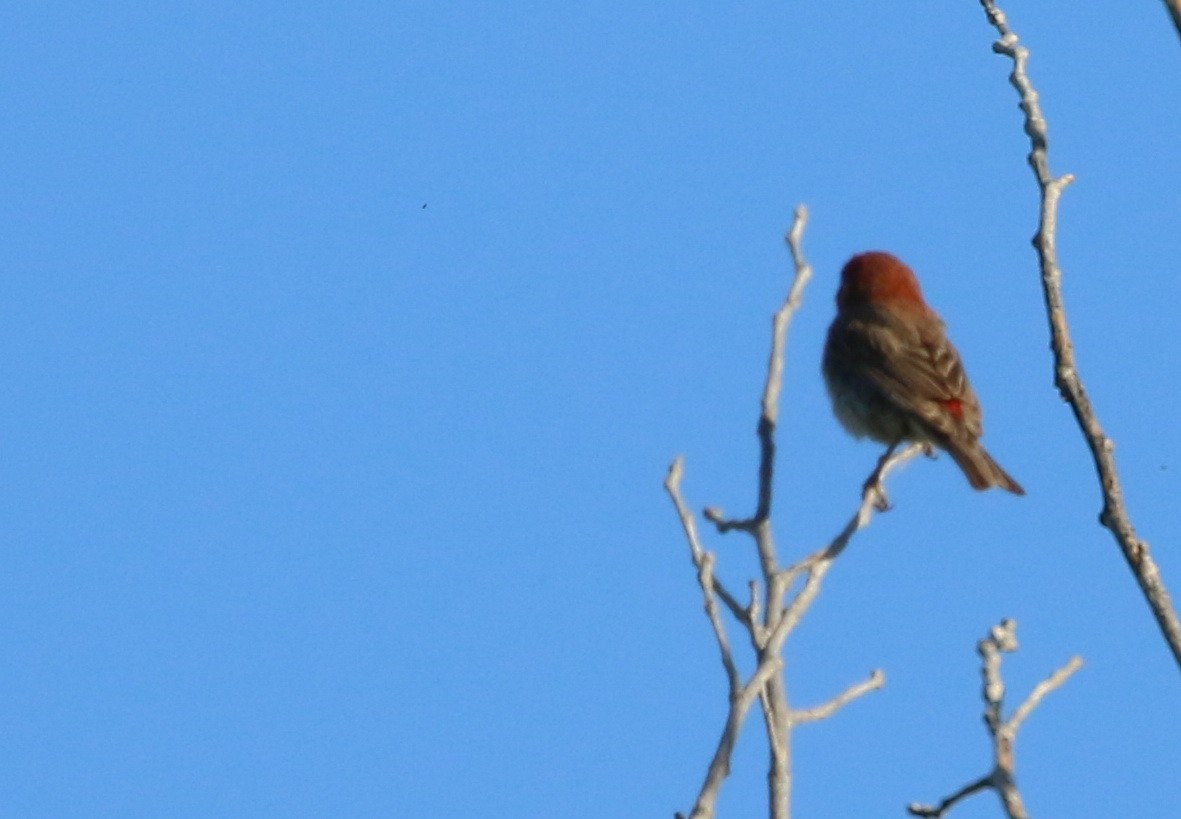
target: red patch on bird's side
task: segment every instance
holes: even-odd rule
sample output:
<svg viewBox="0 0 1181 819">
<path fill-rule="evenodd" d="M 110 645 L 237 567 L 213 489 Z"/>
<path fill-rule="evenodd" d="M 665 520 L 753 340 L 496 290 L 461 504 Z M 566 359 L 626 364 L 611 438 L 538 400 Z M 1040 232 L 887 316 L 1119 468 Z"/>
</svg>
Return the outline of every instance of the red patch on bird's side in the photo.
<svg viewBox="0 0 1181 819">
<path fill-rule="evenodd" d="M 948 399 L 943 402 L 943 404 L 949 413 L 958 418 L 963 418 L 963 409 L 961 401 L 957 399 Z"/>
</svg>

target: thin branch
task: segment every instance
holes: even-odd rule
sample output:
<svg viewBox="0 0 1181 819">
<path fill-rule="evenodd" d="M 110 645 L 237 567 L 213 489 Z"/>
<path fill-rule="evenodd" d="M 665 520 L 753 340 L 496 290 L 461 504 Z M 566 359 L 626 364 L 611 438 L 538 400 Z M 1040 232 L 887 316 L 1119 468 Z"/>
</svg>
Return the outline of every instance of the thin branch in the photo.
<svg viewBox="0 0 1181 819">
<path fill-rule="evenodd" d="M 746 619 L 745 624 L 750 632 L 752 645 L 756 653 L 763 651 L 767 643 L 767 629 L 762 620 L 762 608 L 760 592 L 760 587 L 757 581 L 749 580 L 750 602 L 746 612 Z"/>
<path fill-rule="evenodd" d="M 1047 694 L 1062 686 L 1070 676 L 1074 674 L 1084 664 L 1081 657 L 1075 656 L 1063 667 L 1054 672 L 1051 676 L 1037 685 L 1026 700 L 1015 711 L 1008 721 L 1007 726 L 1014 734 L 1028 716 Z"/>
<path fill-rule="evenodd" d="M 844 551 L 854 534 L 869 523 L 875 511 L 881 511 L 877 500 L 884 495 L 883 481 L 890 471 L 908 461 L 922 451 L 922 445 L 913 444 L 894 454 L 886 461 L 875 468 L 876 477 L 873 483 L 868 482 L 864 485 L 859 506 L 841 532 L 826 546 L 780 572 L 779 584 L 786 588 L 794 578 L 802 573 L 806 575 L 803 586 L 790 603 L 782 609 L 781 616 L 770 637 L 770 641 L 782 643 L 798 624 L 819 592 L 821 583 L 837 557 Z"/>
<path fill-rule="evenodd" d="M 1181 36 L 1181 0 L 1164 0 L 1166 8 L 1168 11 L 1179 36 Z"/>
<path fill-rule="evenodd" d="M 730 760 L 743 723 L 755 698 L 760 697 L 769 682 L 782 669 L 782 660 L 778 656 L 767 655 L 746 684 L 732 698 L 726 721 L 717 748 L 708 768 L 706 777 L 695 804 L 689 815 L 690 819 L 711 819 L 715 816 L 716 804 L 723 783 L 730 771 Z"/>
<path fill-rule="evenodd" d="M 729 774 L 732 752 L 753 698 L 761 692 L 767 679 L 779 669 L 771 663 L 761 664 L 745 687 L 734 662 L 729 641 L 717 602 L 713 572 L 714 555 L 703 548 L 698 536 L 694 519 L 682 497 L 680 486 L 683 473 L 683 458 L 677 457 L 671 465 L 664 486 L 673 502 L 689 545 L 692 562 L 697 569 L 699 585 L 702 591 L 705 611 L 713 629 L 727 678 L 730 708 L 715 752 L 707 769 L 706 777 L 691 815 L 692 819 L 703 819 L 714 816 L 714 808 L 722 783 Z"/>
<path fill-rule="evenodd" d="M 1038 254 L 1055 366 L 1055 385 L 1065 401 L 1070 405 L 1092 455 L 1102 491 L 1103 505 L 1099 520 L 1112 534 L 1133 573 L 1177 664 L 1181 669 L 1181 623 L 1146 542 L 1137 538 L 1126 508 L 1113 454 L 1115 444 L 1104 433 L 1078 374 L 1066 316 L 1061 284 L 1062 273 L 1056 255 L 1056 226 L 1058 202 L 1063 191 L 1074 179 L 1068 174 L 1056 178 L 1050 173 L 1047 148 L 1047 125 L 1039 104 L 1038 95 L 1027 75 L 1028 50 L 1019 44 L 1017 35 L 1009 28 L 1004 14 L 992 0 L 981 0 L 981 5 L 1001 38 L 993 44 L 993 51 L 1011 58 L 1013 65 L 1010 81 L 1020 96 L 1020 106 L 1025 115 L 1024 128 L 1032 143 L 1028 161 L 1035 175 L 1041 195 L 1040 223 L 1032 242 Z M 1167 0 L 1170 9 L 1176 17 L 1180 0 Z"/>
<path fill-rule="evenodd" d="M 818 593 L 821 581 L 856 531 L 866 525 L 886 495 L 881 481 L 890 470 L 920 452 L 918 445 L 884 458 L 863 488 L 860 503 L 849 523 L 827 546 L 783 571 L 778 565 L 771 525 L 776 430 L 783 377 L 787 332 L 791 319 L 802 303 L 803 290 L 812 273 L 800 247 L 808 212 L 800 205 L 785 239 L 793 261 L 794 276 L 786 299 L 773 316 L 771 345 L 758 425 L 760 447 L 756 512 L 748 519 L 729 519 L 719 508 L 707 507 L 702 514 L 721 533 L 744 531 L 754 539 L 760 562 L 762 582 L 750 581 L 750 603 L 744 607 L 713 574 L 714 555 L 702 546 L 693 517 L 681 494 L 682 461 L 679 457 L 672 463 L 665 484 L 682 524 L 703 595 L 704 607 L 718 644 L 729 687 L 729 708 L 719 741 L 690 815 L 691 819 L 713 819 L 720 788 L 729 773 L 733 750 L 748 711 L 756 699 L 761 703 L 770 752 L 770 763 L 767 775 L 771 819 L 788 819 L 790 795 L 790 733 L 794 725 L 824 719 L 849 702 L 885 684 L 880 670 L 820 706 L 793 712 L 788 703 L 782 657 L 784 643 Z M 743 684 L 734 660 L 718 600 L 748 632 L 756 658 L 755 673 Z M 793 599 L 785 605 L 785 597 L 798 576 L 806 578 Z"/>
<path fill-rule="evenodd" d="M 791 711 L 791 722 L 796 725 L 829 718 L 848 703 L 872 691 L 882 688 L 885 683 L 885 674 L 880 670 L 874 670 L 866 680 L 853 685 L 827 702 L 809 709 L 795 710 Z"/>
<path fill-rule="evenodd" d="M 977 650 L 982 660 L 981 670 L 983 686 L 982 696 L 985 702 L 984 719 L 993 741 L 994 765 L 990 778 L 990 785 L 997 793 L 1007 816 L 1011 819 L 1029 819 L 1021 796 L 1016 786 L 1014 775 L 1015 765 L 1013 751 L 1015 732 L 1005 730 L 1006 726 L 1003 717 L 1003 700 L 1005 688 L 1001 673 L 1001 654 L 1017 651 L 1016 622 L 1008 618 L 991 630 L 990 635 L 979 642 Z"/>
<path fill-rule="evenodd" d="M 747 608 L 742 606 L 734 596 L 728 591 L 720 580 L 715 576 L 711 578 L 714 592 L 720 600 L 724 603 L 736 620 L 745 626 L 749 625 L 751 621 L 751 613 Z"/>
<path fill-rule="evenodd" d="M 784 238 L 794 265 L 794 279 L 784 302 L 774 315 L 772 322 L 772 340 L 763 395 L 761 401 L 761 415 L 758 427 L 758 435 L 761 447 L 758 500 L 755 521 L 764 522 L 770 519 L 775 448 L 774 433 L 778 420 L 787 335 L 791 320 L 802 304 L 803 292 L 812 275 L 812 269 L 803 255 L 802 240 L 808 217 L 807 207 L 801 205 L 796 208 L 792 226 Z"/>
<path fill-rule="evenodd" d="M 992 787 L 992 778 L 991 774 L 966 786 L 945 798 L 936 806 L 928 806 L 917 804 L 910 805 L 907 809 L 912 816 L 940 818 L 944 816 L 948 810 L 961 800 L 981 790 Z"/>
<path fill-rule="evenodd" d="M 759 456 L 756 511 L 751 518 L 729 519 L 717 507 L 707 507 L 702 514 L 723 534 L 732 531 L 742 531 L 751 535 L 755 542 L 766 591 L 766 606 L 762 609 L 763 621 L 761 625 L 749 624 L 752 640 L 762 659 L 769 652 L 779 653 L 786 633 L 768 638 L 767 629 L 773 630 L 778 623 L 785 589 L 776 580 L 779 568 L 770 517 L 773 497 L 773 484 L 776 448 L 775 435 L 779 411 L 787 334 L 791 320 L 802 303 L 804 289 L 813 273 L 802 252 L 802 239 L 808 216 L 806 206 L 796 207 L 792 227 L 784 237 L 793 261 L 794 276 L 785 300 L 772 317 L 772 337 L 757 429 Z M 768 775 L 772 806 L 771 815 L 776 819 L 786 819 L 788 809 L 789 759 L 786 689 L 782 679 L 775 679 L 761 695 L 771 755 L 770 771 Z M 753 598 L 750 613 L 756 609 Z"/>
<path fill-rule="evenodd" d="M 756 511 L 752 517 L 741 519 L 727 519 L 719 508 L 711 507 L 704 510 L 705 516 L 723 533 L 733 530 L 745 531 L 758 538 L 759 532 L 769 520 L 772 506 L 775 451 L 774 435 L 777 424 L 785 358 L 786 339 L 791 320 L 802 303 L 804 289 L 812 276 L 812 269 L 803 256 L 801 239 L 809 216 L 806 207 L 801 205 L 796 208 L 792 226 L 785 237 L 795 270 L 792 284 L 783 303 L 772 316 L 772 339 L 757 431 L 760 447 Z M 766 561 L 775 559 L 773 554 L 760 556 Z"/>
<path fill-rule="evenodd" d="M 764 678 L 771 689 L 761 697 L 771 748 L 771 769 L 768 776 L 772 797 L 772 817 L 787 817 L 787 800 L 790 794 L 789 733 L 794 724 L 825 718 L 849 701 L 884 685 L 884 674 L 876 671 L 868 681 L 857 684 L 830 702 L 815 709 L 792 711 L 788 705 L 780 677 L 760 674 L 770 666 L 781 667 L 780 655 L 786 639 L 798 624 L 819 592 L 821 582 L 837 557 L 844 551 L 853 535 L 867 524 L 878 507 L 878 499 L 885 493 L 881 483 L 891 471 L 920 453 L 923 446 L 916 444 L 896 453 L 875 469 L 877 480 L 865 484 L 858 509 L 840 533 L 825 547 L 789 568 L 787 572 L 807 571 L 807 578 L 801 590 L 784 610 L 759 652 L 760 663 L 755 675 L 743 690 L 748 693 L 756 678 Z M 729 772 L 729 758 L 750 702 L 746 696 L 732 697 L 730 710 L 722 736 L 690 819 L 707 819 L 712 816 L 720 786 Z M 678 510 L 684 508 L 683 503 L 678 503 Z"/>
<path fill-rule="evenodd" d="M 1001 674 L 1001 654 L 1015 652 L 1018 647 L 1015 621 L 1007 619 L 991 629 L 988 636 L 978 642 L 977 649 L 981 659 L 982 695 L 984 702 L 984 720 L 993 744 L 993 768 L 987 775 L 969 784 L 942 800 L 935 806 L 912 804 L 907 809 L 912 816 L 941 818 L 959 801 L 982 790 L 991 789 L 996 792 L 1008 819 L 1029 819 L 1015 781 L 1014 745 L 1019 727 L 1047 694 L 1059 687 L 1082 666 L 1082 660 L 1077 656 L 1036 686 L 1026 699 L 1006 721 L 1003 716 L 1003 702 L 1005 687 Z"/>
<path fill-rule="evenodd" d="M 763 614 L 763 627 L 773 633 L 778 627 L 785 588 L 777 582 L 779 566 L 775 553 L 774 538 L 770 519 L 775 450 L 774 434 L 778 420 L 788 331 L 792 319 L 802 304 L 804 290 L 812 275 L 812 269 L 805 259 L 801 243 L 808 218 L 806 206 L 796 207 L 792 225 L 784 238 L 792 260 L 794 275 L 786 298 L 772 318 L 772 339 L 757 431 L 760 443 L 759 488 L 755 535 L 766 592 L 766 603 Z M 763 704 L 769 751 L 768 788 L 771 819 L 788 819 L 790 811 L 791 774 L 790 711 L 784 675 L 778 674 L 769 682 Z M 781 655 L 786 630 L 781 637 L 764 633 L 760 657 Z"/>
<path fill-rule="evenodd" d="M 728 637 L 720 613 L 715 595 L 713 573 L 714 555 L 701 546 L 693 517 L 682 497 L 680 487 L 683 471 L 683 459 L 678 456 L 670 466 L 664 486 L 675 506 L 690 547 L 692 561 L 697 569 L 699 583 L 703 595 L 705 611 L 713 629 L 727 677 L 732 701 L 737 697 L 741 679 L 733 659 Z"/>
</svg>

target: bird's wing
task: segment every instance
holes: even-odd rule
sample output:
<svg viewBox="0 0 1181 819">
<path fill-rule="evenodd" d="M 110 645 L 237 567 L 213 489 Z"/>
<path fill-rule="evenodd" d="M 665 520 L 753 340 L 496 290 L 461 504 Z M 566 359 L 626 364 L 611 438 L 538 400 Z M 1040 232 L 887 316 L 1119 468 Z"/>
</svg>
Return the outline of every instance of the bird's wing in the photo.
<svg viewBox="0 0 1181 819">
<path fill-rule="evenodd" d="M 941 321 L 932 315 L 917 321 L 904 321 L 892 316 L 878 314 L 873 321 L 859 321 L 862 336 L 869 349 L 867 375 L 887 397 L 901 407 L 914 413 L 942 436 L 957 438 L 967 434 L 976 439 L 982 434 L 981 413 L 978 400 L 969 383 L 958 352 L 946 338 Z"/>
</svg>

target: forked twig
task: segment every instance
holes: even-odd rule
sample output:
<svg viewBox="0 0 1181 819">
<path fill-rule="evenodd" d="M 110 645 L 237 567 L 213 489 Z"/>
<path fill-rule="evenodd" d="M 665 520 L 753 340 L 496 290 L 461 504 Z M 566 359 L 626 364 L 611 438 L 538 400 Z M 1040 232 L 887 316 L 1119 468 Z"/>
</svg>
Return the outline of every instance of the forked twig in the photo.
<svg viewBox="0 0 1181 819">
<path fill-rule="evenodd" d="M 993 743 L 993 768 L 989 773 L 965 786 L 934 805 L 913 804 L 907 807 L 912 816 L 940 818 L 944 816 L 959 801 L 982 790 L 991 789 L 997 793 L 1008 819 L 1029 819 L 1015 781 L 1014 746 L 1018 730 L 1028 716 L 1047 694 L 1059 687 L 1082 666 L 1082 659 L 1076 656 L 1038 685 L 1006 721 L 1003 717 L 1004 682 L 1001 676 L 1001 654 L 1013 652 L 1018 649 L 1015 620 L 1007 619 L 991 629 L 989 634 L 978 643 L 977 650 L 981 657 L 982 695 L 984 702 L 984 720 Z"/>
<path fill-rule="evenodd" d="M 757 701 L 761 704 L 770 752 L 768 780 L 771 819 L 788 819 L 790 799 L 790 734 L 795 726 L 830 717 L 846 704 L 884 685 L 885 675 L 878 670 L 825 703 L 806 709 L 792 709 L 788 703 L 783 672 L 782 650 L 787 639 L 819 592 L 821 581 L 857 531 L 883 506 L 885 475 L 921 451 L 918 445 L 885 456 L 864 486 L 856 513 L 829 544 L 785 569 L 779 565 L 771 524 L 776 433 L 788 326 L 802 300 L 803 290 L 812 272 L 800 249 L 807 212 L 801 205 L 786 239 L 796 273 L 786 299 L 773 316 L 771 345 L 758 425 L 759 457 L 756 509 L 750 518 L 729 519 L 720 508 L 706 508 L 703 515 L 719 532 L 744 531 L 754 539 L 763 578 L 750 583 L 750 603 L 744 606 L 714 575 L 714 555 L 703 548 L 693 516 L 682 496 L 683 461 L 679 456 L 671 467 L 664 485 L 676 508 L 690 548 L 706 610 L 727 677 L 729 706 L 723 730 L 691 813 L 691 819 L 712 819 L 721 787 L 729 772 L 732 752 L 749 709 Z M 737 668 L 721 611 L 723 605 L 747 631 L 756 660 L 756 670 L 744 682 Z M 804 580 L 791 595 L 797 578 Z"/>
</svg>

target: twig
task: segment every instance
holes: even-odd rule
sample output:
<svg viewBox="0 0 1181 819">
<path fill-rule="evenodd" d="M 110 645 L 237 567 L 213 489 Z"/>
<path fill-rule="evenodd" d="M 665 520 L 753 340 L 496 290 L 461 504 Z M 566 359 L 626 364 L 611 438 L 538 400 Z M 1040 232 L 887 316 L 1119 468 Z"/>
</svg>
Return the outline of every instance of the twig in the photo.
<svg viewBox="0 0 1181 819">
<path fill-rule="evenodd" d="M 1014 734 L 1028 716 L 1040 703 L 1047 694 L 1063 685 L 1068 678 L 1081 667 L 1083 662 L 1081 658 L 1076 656 L 1071 659 L 1064 667 L 1056 671 L 1048 678 L 1039 683 L 1023 703 L 1014 712 L 1007 722 Z"/>
<path fill-rule="evenodd" d="M 704 510 L 704 515 L 722 534 L 734 530 L 747 532 L 754 539 L 766 590 L 766 604 L 763 610 L 762 634 L 752 627 L 752 636 L 762 664 L 772 649 L 777 657 L 787 633 L 767 637 L 766 631 L 774 632 L 780 618 L 785 588 L 776 582 L 779 566 L 771 523 L 776 446 L 775 433 L 778 419 L 787 334 L 792 319 L 802 303 L 804 289 L 813 273 L 803 254 L 802 239 L 808 216 L 806 207 L 796 207 L 792 226 L 784 238 L 793 261 L 794 277 L 785 300 L 772 317 L 772 337 L 757 429 L 759 456 L 756 511 L 749 519 L 726 519 L 722 510 L 710 507 Z M 771 757 L 768 778 L 771 795 L 771 815 L 773 819 L 787 819 L 790 790 L 790 751 L 787 734 L 790 729 L 785 685 L 781 677 L 772 678 L 761 696 Z"/>
<path fill-rule="evenodd" d="M 921 453 L 922 447 L 916 444 L 897 452 L 877 468 L 877 482 L 865 484 L 857 511 L 829 544 L 781 572 L 775 577 L 807 575 L 801 589 L 781 611 L 770 630 L 758 621 L 759 603 L 758 583 L 751 583 L 752 600 L 745 610 L 731 596 L 726 604 L 733 611 L 736 606 L 742 616 L 734 615 L 751 633 L 758 660 L 757 668 L 745 685 L 741 682 L 718 603 L 720 583 L 713 575 L 714 555 L 701 545 L 695 523 L 680 490 L 684 462 L 679 456 L 670 467 L 665 485 L 682 523 L 703 596 L 705 612 L 711 624 L 727 676 L 730 706 L 720 738 L 689 819 L 709 819 L 714 816 L 721 785 L 729 774 L 731 755 L 748 712 L 757 697 L 762 704 L 772 757 L 768 778 L 772 801 L 772 816 L 786 819 L 790 792 L 789 733 L 797 725 L 828 718 L 848 703 L 885 685 L 885 674 L 880 670 L 873 671 L 868 679 L 849 687 L 830 701 L 810 709 L 793 710 L 788 706 L 781 675 L 783 646 L 818 594 L 822 581 L 838 556 L 844 551 L 853 535 L 867 524 L 877 509 L 877 500 L 884 491 L 881 482 L 895 468 Z"/>
<path fill-rule="evenodd" d="M 866 680 L 853 685 L 827 702 L 809 709 L 792 710 L 791 715 L 791 723 L 800 724 L 829 718 L 838 710 L 850 702 L 872 691 L 882 688 L 885 683 L 885 674 L 880 670 L 874 670 Z"/>
<path fill-rule="evenodd" d="M 1112 534 L 1133 573 L 1177 664 L 1181 669 L 1181 623 L 1146 542 L 1137 538 L 1126 508 L 1113 454 L 1114 443 L 1103 431 L 1078 374 L 1066 316 L 1061 284 L 1062 273 L 1057 261 L 1055 241 L 1058 202 L 1063 191 L 1074 179 L 1069 173 L 1056 178 L 1050 173 L 1047 148 L 1047 125 L 1026 69 L 1029 53 L 1009 27 L 1004 14 L 992 0 L 980 0 L 989 20 L 1001 37 L 993 45 L 994 52 L 1011 58 L 1013 65 L 1010 81 L 1020 96 L 1025 130 L 1032 143 L 1028 161 L 1035 175 L 1041 195 L 1040 220 L 1033 242 L 1038 254 L 1055 366 L 1055 385 L 1065 401 L 1070 405 L 1092 455 L 1102 491 L 1103 505 L 1099 520 Z M 1179 0 L 1167 0 L 1171 11 L 1177 16 Z"/>
<path fill-rule="evenodd" d="M 978 643 L 977 649 L 981 658 L 982 696 L 984 703 L 984 720 L 993 744 L 993 770 L 945 798 L 935 806 L 912 804 L 907 809 L 912 816 L 941 818 L 959 801 L 982 790 L 991 789 L 997 792 L 1008 819 L 1029 819 L 1015 781 L 1014 745 L 1019 727 L 1047 694 L 1059 687 L 1082 666 L 1082 659 L 1076 656 L 1036 687 L 1006 721 L 1003 717 L 1004 682 L 1001 676 L 1001 654 L 1017 651 L 1016 622 L 1007 618 L 991 629 L 989 635 Z"/>
<path fill-rule="evenodd" d="M 882 481 L 889 471 L 921 451 L 916 445 L 885 459 L 863 489 L 859 507 L 843 530 L 825 547 L 787 569 L 780 569 L 771 528 L 776 433 L 788 326 L 800 304 L 811 272 L 800 247 L 808 212 L 801 206 L 785 239 L 793 260 L 794 278 L 785 301 L 773 316 L 771 345 L 758 425 L 759 456 L 756 510 L 751 518 L 729 519 L 720 508 L 707 507 L 702 514 L 721 533 L 740 530 L 753 537 L 759 557 L 763 584 L 751 580 L 749 605 L 743 606 L 713 574 L 714 556 L 702 546 L 693 517 L 681 494 L 682 460 L 679 456 L 670 468 L 665 487 L 673 501 L 682 524 L 728 682 L 729 707 L 721 735 L 690 816 L 694 819 L 713 819 L 721 786 L 729 772 L 732 752 L 749 709 L 756 699 L 761 703 L 770 752 L 768 780 L 771 819 L 788 819 L 790 796 L 790 733 L 795 725 L 827 718 L 851 701 L 884 685 L 884 673 L 877 671 L 824 704 L 808 709 L 792 710 L 788 704 L 782 657 L 783 645 L 817 595 L 823 578 L 858 529 L 866 525 L 885 494 Z M 718 600 L 748 632 L 756 658 L 756 669 L 744 684 L 737 670 Z M 795 579 L 802 576 L 806 579 L 790 601 L 785 601 Z"/>
<path fill-rule="evenodd" d="M 1170 15 L 1174 25 L 1181 37 L 1181 0 L 1164 0 L 1166 8 Z"/>
<path fill-rule="evenodd" d="M 959 801 L 979 791 L 992 787 L 994 782 L 991 774 L 965 786 L 958 791 L 945 798 L 936 806 L 929 806 L 914 804 L 908 806 L 908 811 L 911 815 L 923 817 L 933 817 L 938 818 L 944 816 L 947 811 Z"/>
<path fill-rule="evenodd" d="M 916 456 L 924 448 L 919 444 L 911 444 L 875 468 L 876 478 L 872 484 L 868 482 L 864 485 L 859 506 L 845 526 L 828 545 L 782 571 L 779 578 L 780 584 L 785 587 L 790 585 L 790 580 L 802 574 L 806 575 L 802 588 L 785 608 L 772 636 L 775 640 L 781 631 L 785 638 L 797 625 L 819 592 L 821 582 L 839 555 L 844 551 L 854 534 L 869 523 L 875 511 L 880 511 L 877 501 L 885 493 L 881 483 L 891 471 Z"/>
<path fill-rule="evenodd" d="M 713 573 L 714 555 L 703 548 L 700 543 L 694 519 L 683 499 L 680 488 L 683 471 L 683 460 L 679 455 L 671 465 L 664 485 L 675 506 L 690 547 L 692 561 L 698 571 L 698 579 L 703 595 L 705 610 L 714 632 L 728 679 L 731 701 L 737 697 L 740 686 L 740 676 L 734 663 L 728 637 L 718 608 Z"/>
</svg>

